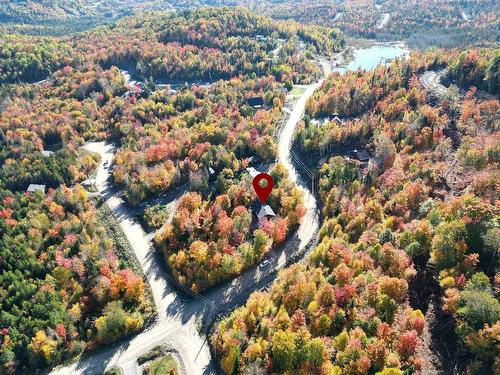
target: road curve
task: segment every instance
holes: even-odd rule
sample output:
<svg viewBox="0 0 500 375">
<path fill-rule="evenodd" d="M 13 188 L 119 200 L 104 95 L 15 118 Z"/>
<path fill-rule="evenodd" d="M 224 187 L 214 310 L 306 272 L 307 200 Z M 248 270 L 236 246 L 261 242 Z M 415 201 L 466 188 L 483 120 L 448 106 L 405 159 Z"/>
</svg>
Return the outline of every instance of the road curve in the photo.
<svg viewBox="0 0 500 375">
<path fill-rule="evenodd" d="M 187 375 L 215 374 L 207 341 L 207 337 L 199 332 L 200 318 L 209 316 L 208 323 L 219 313 L 226 311 L 244 303 L 249 294 L 257 288 L 261 282 L 267 282 L 297 254 L 304 250 L 317 233 L 319 226 L 319 213 L 314 196 L 301 182 L 290 157 L 290 149 L 296 126 L 303 116 L 307 100 L 323 82 L 324 78 L 315 83 L 305 86 L 305 91 L 293 105 L 293 109 L 279 136 L 278 153 L 279 162 L 283 163 L 289 172 L 290 178 L 299 185 L 304 194 L 304 201 L 307 212 L 295 236 L 289 239 L 284 246 L 269 255 L 270 265 L 264 269 L 257 267 L 249 269 L 229 283 L 212 289 L 202 297 L 198 297 L 186 303 L 185 297 L 178 294 L 167 281 L 168 277 L 163 270 L 162 260 L 156 256 L 151 241 L 151 236 L 146 233 L 134 217 L 133 212 L 109 185 L 110 169 L 104 167 L 104 162 L 111 163 L 115 150 L 113 146 L 102 142 L 91 142 L 85 145 L 84 149 L 101 154 L 101 162 L 98 169 L 95 184 L 99 193 L 104 197 L 105 202 L 117 218 L 141 265 L 145 276 L 152 290 L 153 298 L 158 314 L 158 319 L 152 326 L 125 342 L 114 344 L 103 350 L 70 365 L 54 369 L 51 375 L 85 375 L 100 374 L 115 366 L 120 367 L 124 373 L 132 375 L 137 372 L 136 358 L 158 345 L 167 343 L 177 351 Z M 331 66 L 328 61 L 321 60 L 325 78 L 331 72 Z"/>
<path fill-rule="evenodd" d="M 115 150 L 113 146 L 102 142 L 92 142 L 85 145 L 84 149 L 100 154 L 101 160 L 95 181 L 98 192 L 104 197 L 105 202 L 116 217 L 133 249 L 136 256 L 142 267 L 145 276 L 151 288 L 158 316 L 157 322 L 152 326 L 126 342 L 112 345 L 106 349 L 78 362 L 65 367 L 54 369 L 51 374 L 58 375 L 100 374 L 114 366 L 118 366 L 131 375 L 136 368 L 129 363 L 157 345 L 168 343 L 177 350 L 184 366 L 186 374 L 196 374 L 213 373 L 210 352 L 204 336 L 197 331 L 197 315 L 193 313 L 190 319 L 186 319 L 171 306 L 177 299 L 177 292 L 168 284 L 160 261 L 156 256 L 149 237 L 137 221 L 128 207 L 115 191 L 113 192 L 109 183 L 110 169 L 104 167 L 104 162 L 111 162 Z"/>
</svg>

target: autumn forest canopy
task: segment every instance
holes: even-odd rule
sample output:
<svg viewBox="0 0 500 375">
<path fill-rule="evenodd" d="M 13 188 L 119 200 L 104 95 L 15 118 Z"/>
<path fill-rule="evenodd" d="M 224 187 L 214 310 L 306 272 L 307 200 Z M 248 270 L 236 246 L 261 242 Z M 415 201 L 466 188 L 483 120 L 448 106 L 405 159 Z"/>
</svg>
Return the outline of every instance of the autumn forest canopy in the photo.
<svg viewBox="0 0 500 375">
<path fill-rule="evenodd" d="M 378 67 L 371 72 L 332 73 L 307 103 L 305 120 L 298 127 L 294 148 L 312 168 L 318 165 L 319 195 L 324 219 L 319 234 L 319 242 L 303 264 L 284 269 L 267 291 L 254 293 L 243 307 L 237 309 L 219 323 L 212 337 L 223 370 L 228 374 L 241 373 L 257 368 L 269 372 L 348 374 L 394 374 L 447 371 L 443 364 L 448 361 L 475 374 L 492 374 L 498 371 L 497 352 L 500 312 L 498 297 L 499 234 L 498 189 L 499 106 L 498 93 L 498 50 L 471 50 L 465 51 L 413 53 L 409 59 Z M 447 79 L 460 86 L 451 85 L 444 97 L 438 98 L 423 88 L 417 77 L 426 70 L 446 69 Z M 442 367 L 431 367 L 432 356 L 424 350 L 428 339 L 423 332 L 438 324 L 434 345 L 453 347 L 456 352 L 442 359 Z M 359 161 L 351 152 L 355 149 L 367 149 L 370 161 Z M 313 120 L 333 114 L 345 120 L 341 123 L 335 119 L 320 125 Z M 425 290 L 437 293 L 439 306 L 430 307 Z M 442 321 L 436 322 L 438 311 L 445 315 Z"/>
<path fill-rule="evenodd" d="M 348 36 L 382 40 L 405 40 L 413 47 L 424 48 L 428 46 L 447 47 L 470 45 L 491 45 L 499 41 L 499 26 L 500 18 L 497 0 L 458 1 L 436 0 L 414 1 L 388 0 L 322 0 L 318 1 L 296 0 L 271 1 L 267 0 L 147 0 L 143 1 L 129 0 L 110 1 L 82 0 L 58 1 L 53 0 L 33 1 L 13 1 L 7 0 L 0 11 L 0 31 L 42 35 L 53 34 L 62 35 L 74 31 L 82 31 L 102 23 L 111 23 L 122 17 L 137 14 L 150 10 L 182 10 L 204 6 L 239 6 L 276 19 L 292 19 L 299 22 L 338 28 Z"/>
<path fill-rule="evenodd" d="M 120 239 L 124 236 L 109 217 L 108 206 L 78 184 L 92 181 L 101 156 L 82 147 L 87 141 L 112 140 L 118 145 L 113 168 L 113 183 L 122 190 L 125 202 L 133 207 L 181 187 L 192 191 L 183 197 L 170 224 L 158 232 L 155 243 L 177 281 L 198 292 L 236 276 L 257 262 L 294 232 L 304 214 L 301 192 L 288 180 L 287 172 L 280 164 L 271 171 L 277 184 L 269 203 L 277 218 L 256 222 L 247 169 L 254 157 L 262 168 L 276 159 L 276 134 L 286 91 L 296 84 L 308 84 L 320 77 L 320 68 L 310 60 L 314 54 L 331 55 L 345 47 L 339 30 L 274 21 L 243 10 L 207 9 L 174 15 L 170 13 L 147 13 L 79 34 L 57 38 L 15 35 L 2 36 L 0 54 L 2 93 L 0 128 L 1 141 L 0 214 L 2 236 L 0 286 L 1 372 L 20 373 L 53 366 L 103 345 L 136 333 L 153 318 L 154 308 L 143 276 Z M 160 205 L 145 212 L 144 219 L 150 227 L 162 228 L 167 221 Z M 204 80 L 210 85 L 181 84 L 174 90 L 159 82 L 194 82 Z M 144 82 L 141 86 L 126 82 L 123 69 Z M 252 107 L 250 98 L 263 97 L 262 109 Z M 26 193 L 28 187 L 43 185 L 42 191 Z"/>
</svg>

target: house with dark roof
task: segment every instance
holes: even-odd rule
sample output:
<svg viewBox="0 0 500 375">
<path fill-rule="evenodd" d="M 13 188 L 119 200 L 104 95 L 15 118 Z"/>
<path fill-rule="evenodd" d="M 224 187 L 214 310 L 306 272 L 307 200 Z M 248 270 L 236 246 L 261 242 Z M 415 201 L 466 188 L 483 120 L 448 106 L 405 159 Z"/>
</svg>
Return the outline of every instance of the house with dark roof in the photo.
<svg viewBox="0 0 500 375">
<path fill-rule="evenodd" d="M 247 104 L 253 108 L 256 109 L 260 109 L 264 107 L 264 100 L 261 95 L 260 97 L 255 97 L 247 98 Z"/>
<path fill-rule="evenodd" d="M 360 150 L 354 149 L 356 150 L 353 150 L 353 158 L 363 163 L 368 163 L 370 159 L 370 156 L 366 149 L 358 149 Z"/>
</svg>

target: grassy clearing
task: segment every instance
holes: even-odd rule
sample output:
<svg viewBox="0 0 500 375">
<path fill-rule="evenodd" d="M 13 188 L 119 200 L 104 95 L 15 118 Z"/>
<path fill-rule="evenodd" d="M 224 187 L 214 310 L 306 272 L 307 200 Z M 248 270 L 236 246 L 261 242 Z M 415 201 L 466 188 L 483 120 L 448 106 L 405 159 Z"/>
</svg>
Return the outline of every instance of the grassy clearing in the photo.
<svg viewBox="0 0 500 375">
<path fill-rule="evenodd" d="M 300 97 L 305 91 L 305 88 L 296 86 L 295 85 L 289 95 L 294 98 Z"/>
<path fill-rule="evenodd" d="M 145 373 L 149 375 L 173 375 L 178 374 L 177 363 L 174 357 L 170 354 L 165 356 L 157 359 L 150 364 L 145 368 Z"/>
</svg>

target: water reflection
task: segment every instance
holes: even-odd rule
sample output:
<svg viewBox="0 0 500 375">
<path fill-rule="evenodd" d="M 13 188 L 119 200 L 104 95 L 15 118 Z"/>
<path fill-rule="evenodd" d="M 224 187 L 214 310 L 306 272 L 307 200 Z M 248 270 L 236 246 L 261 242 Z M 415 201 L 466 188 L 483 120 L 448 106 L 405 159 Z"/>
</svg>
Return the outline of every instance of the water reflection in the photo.
<svg viewBox="0 0 500 375">
<path fill-rule="evenodd" d="M 403 43 L 378 43 L 366 48 L 359 48 L 354 50 L 354 58 L 347 66 L 335 68 L 334 71 L 344 73 L 349 70 L 358 70 L 356 69 L 371 70 L 381 63 L 386 63 L 391 61 L 398 57 L 404 57 L 408 56 L 410 51 L 407 49 Z"/>
</svg>

